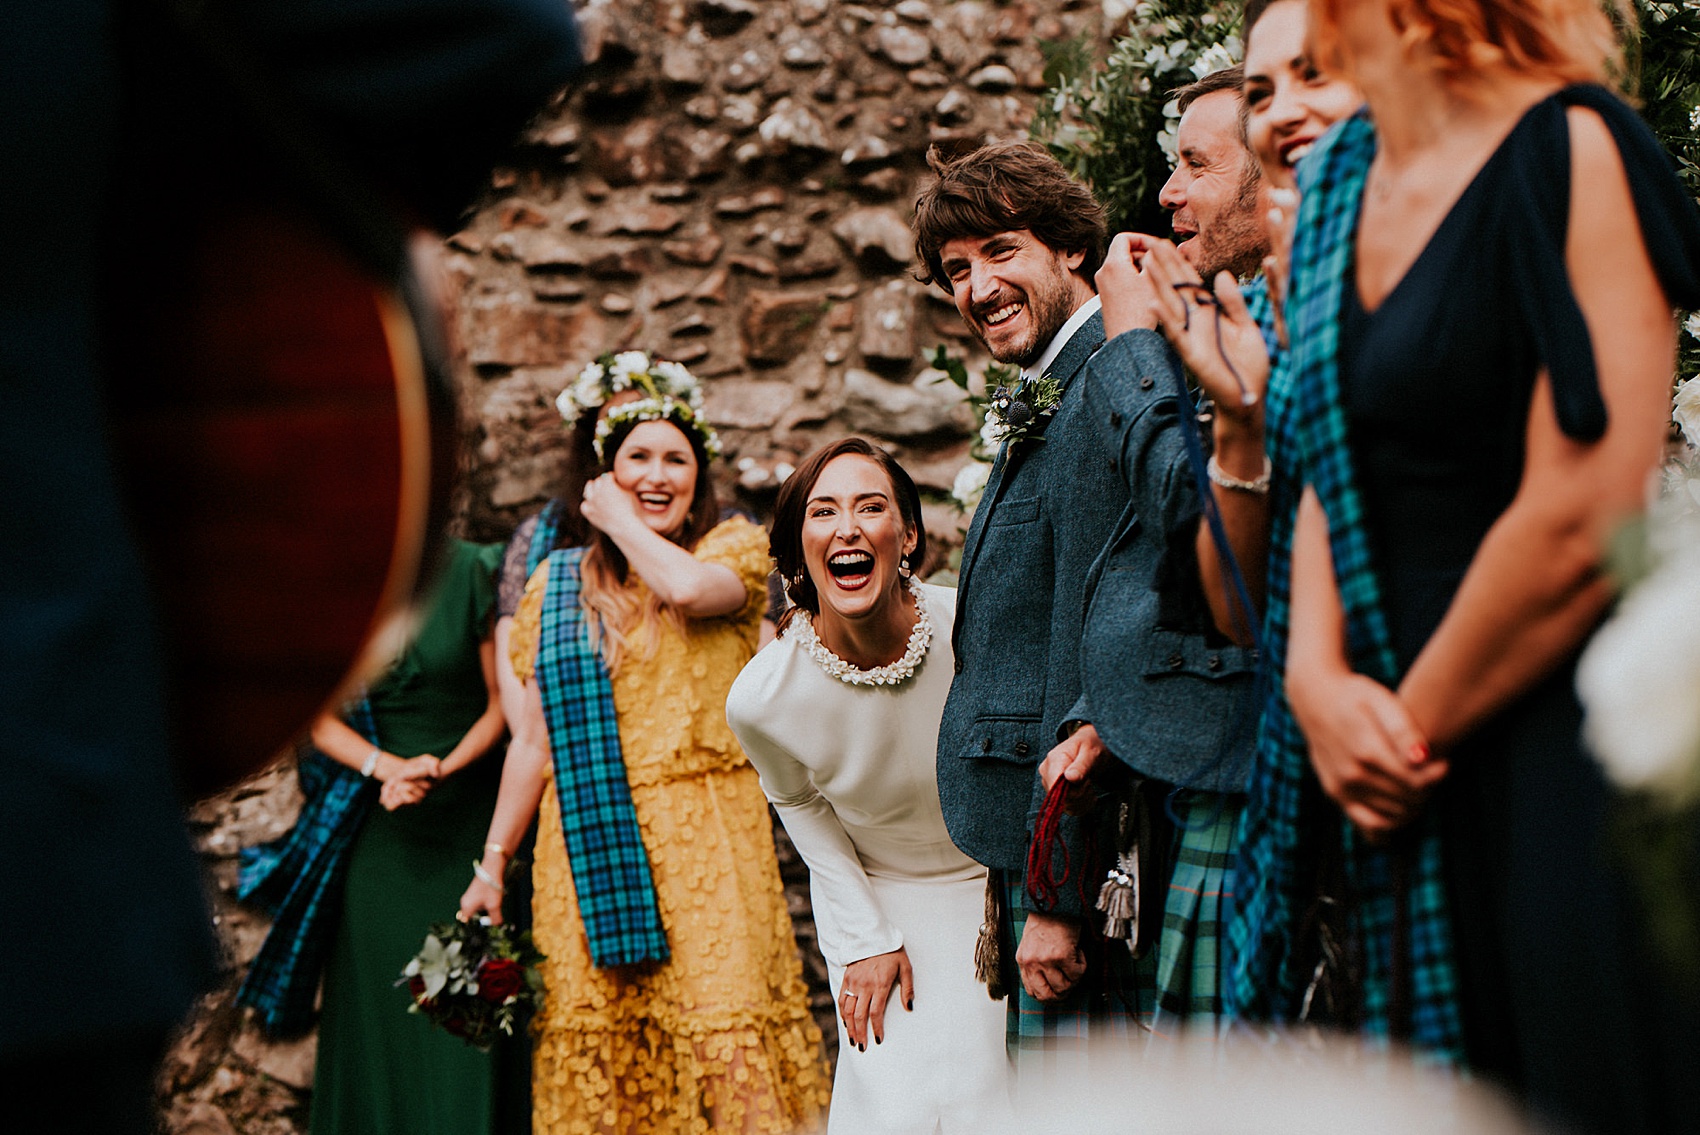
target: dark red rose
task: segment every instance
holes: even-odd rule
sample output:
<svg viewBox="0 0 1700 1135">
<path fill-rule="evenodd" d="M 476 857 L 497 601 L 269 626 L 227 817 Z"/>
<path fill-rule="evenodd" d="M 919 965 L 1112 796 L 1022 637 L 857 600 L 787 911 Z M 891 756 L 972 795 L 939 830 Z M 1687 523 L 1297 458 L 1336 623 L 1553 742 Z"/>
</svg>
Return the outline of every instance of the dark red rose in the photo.
<svg viewBox="0 0 1700 1135">
<path fill-rule="evenodd" d="M 477 972 L 479 996 L 482 1000 L 499 1005 L 519 992 L 524 987 L 525 981 L 523 970 L 519 963 L 511 959 L 493 958 L 485 961 Z"/>
<path fill-rule="evenodd" d="M 441 1023 L 443 1028 L 452 1035 L 464 1038 L 467 1034 L 467 1021 L 459 1015 L 452 1015 L 445 1018 Z"/>
</svg>

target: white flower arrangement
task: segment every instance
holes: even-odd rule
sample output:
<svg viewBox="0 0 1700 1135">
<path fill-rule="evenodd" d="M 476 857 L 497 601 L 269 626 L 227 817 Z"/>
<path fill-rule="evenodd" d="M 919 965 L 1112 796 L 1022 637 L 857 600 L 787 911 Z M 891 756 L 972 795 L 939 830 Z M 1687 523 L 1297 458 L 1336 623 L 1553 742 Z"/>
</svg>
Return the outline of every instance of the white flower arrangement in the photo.
<svg viewBox="0 0 1700 1135">
<path fill-rule="evenodd" d="M 674 361 L 653 359 L 646 351 L 633 350 L 612 354 L 606 354 L 586 365 L 572 383 L 557 396 L 556 407 L 566 424 L 574 424 L 586 412 L 597 412 L 613 395 L 635 388 L 651 397 L 667 396 L 686 403 L 699 416 L 703 410 L 703 396 L 700 381 L 683 365 Z"/>
</svg>

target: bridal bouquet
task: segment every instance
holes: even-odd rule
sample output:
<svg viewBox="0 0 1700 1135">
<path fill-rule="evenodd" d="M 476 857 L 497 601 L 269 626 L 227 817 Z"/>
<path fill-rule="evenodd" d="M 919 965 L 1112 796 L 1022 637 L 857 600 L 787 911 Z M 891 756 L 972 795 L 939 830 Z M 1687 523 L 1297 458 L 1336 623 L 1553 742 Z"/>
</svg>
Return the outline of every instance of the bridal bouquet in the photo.
<svg viewBox="0 0 1700 1135">
<path fill-rule="evenodd" d="M 540 1005 L 543 987 L 538 965 L 544 958 L 535 948 L 527 931 L 512 932 L 508 927 L 480 922 L 447 921 L 431 926 L 419 953 L 407 963 L 397 984 L 405 984 L 413 998 L 408 1012 L 423 1014 L 434 1024 L 484 1051 L 492 1045 L 498 1032 L 512 1036 L 516 1019 Z"/>
</svg>

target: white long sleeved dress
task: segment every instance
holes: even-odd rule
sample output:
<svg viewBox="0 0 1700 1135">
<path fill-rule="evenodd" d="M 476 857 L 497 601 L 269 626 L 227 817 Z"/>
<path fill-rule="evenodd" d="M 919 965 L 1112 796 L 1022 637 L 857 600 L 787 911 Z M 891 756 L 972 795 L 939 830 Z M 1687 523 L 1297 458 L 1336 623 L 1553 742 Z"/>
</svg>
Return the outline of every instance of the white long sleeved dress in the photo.
<svg viewBox="0 0 1700 1135">
<path fill-rule="evenodd" d="M 905 947 L 914 971 L 914 1009 L 905 1012 L 895 991 L 886 1010 L 884 1042 L 859 1051 L 851 1046 L 839 1020 L 840 1044 L 828 1135 L 873 1132 L 901 1135 L 984 1131 L 1001 1127 L 1010 1110 L 1003 1002 L 993 1002 L 974 975 L 974 947 L 984 908 L 985 869 L 955 848 L 944 825 L 936 783 L 936 743 L 942 710 L 954 674 L 951 641 L 955 591 L 925 584 L 919 586 L 935 629 L 927 655 L 912 677 L 896 686 L 852 685 L 827 673 L 789 631 L 754 657 L 734 682 L 727 703 L 728 719 L 809 871 L 814 915 L 836 1002 L 848 963 Z"/>
</svg>

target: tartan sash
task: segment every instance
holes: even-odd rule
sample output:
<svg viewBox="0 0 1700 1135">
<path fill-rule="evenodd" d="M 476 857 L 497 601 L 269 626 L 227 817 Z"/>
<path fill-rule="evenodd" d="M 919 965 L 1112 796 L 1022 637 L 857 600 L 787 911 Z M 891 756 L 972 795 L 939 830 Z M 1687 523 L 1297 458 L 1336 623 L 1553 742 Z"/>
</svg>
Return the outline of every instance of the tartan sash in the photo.
<svg viewBox="0 0 1700 1135">
<path fill-rule="evenodd" d="M 602 967 L 666 961 L 670 956 L 646 851 L 634 809 L 622 753 L 610 679 L 598 653 L 591 646 L 580 603 L 582 560 L 586 550 L 581 547 L 548 552 L 549 576 L 543 604 L 536 673 L 549 734 L 565 844 L 593 965 Z"/>
<path fill-rule="evenodd" d="M 335 935 L 352 846 L 377 795 L 377 784 L 309 746 L 300 757 L 297 776 L 305 799 L 294 826 L 280 838 L 240 850 L 237 898 L 257 905 L 273 916 L 273 923 L 237 994 L 237 1002 L 255 1008 L 263 1031 L 270 1036 L 294 1035 L 312 1027 L 317 987 Z M 375 745 L 377 733 L 369 702 L 362 698 L 348 713 L 349 724 Z"/>
<path fill-rule="evenodd" d="M 553 547 L 558 534 L 563 507 L 559 499 L 552 499 L 539 513 L 528 548 L 526 567 L 527 580 Z"/>
<path fill-rule="evenodd" d="M 1353 468 L 1337 364 L 1341 304 L 1352 261 L 1363 184 L 1376 146 L 1373 127 L 1362 113 L 1334 128 L 1304 173 L 1287 316 L 1292 348 L 1277 362 L 1266 401 L 1266 433 L 1274 474 L 1271 492 L 1272 523 L 1263 646 L 1266 696 L 1232 884 L 1233 909 L 1226 928 L 1230 959 L 1222 993 L 1228 1018 L 1297 1021 L 1311 972 L 1300 967 L 1292 934 L 1309 900 L 1318 858 L 1326 841 L 1339 841 L 1351 903 L 1351 931 L 1361 944 L 1363 1029 L 1374 1037 L 1400 1033 L 1433 1059 L 1457 1065 L 1463 1056 L 1452 928 L 1442 872 L 1442 849 L 1432 809 L 1387 849 L 1368 846 L 1322 792 L 1309 763 L 1308 746 L 1285 698 L 1284 673 L 1291 612 L 1291 554 L 1297 507 L 1306 484 L 1315 489 L 1328 517 L 1335 573 L 1346 618 L 1348 655 L 1355 669 L 1391 687 L 1397 681 L 1397 668 Z M 1403 905 L 1394 878 L 1402 872 L 1405 884 Z"/>
</svg>

